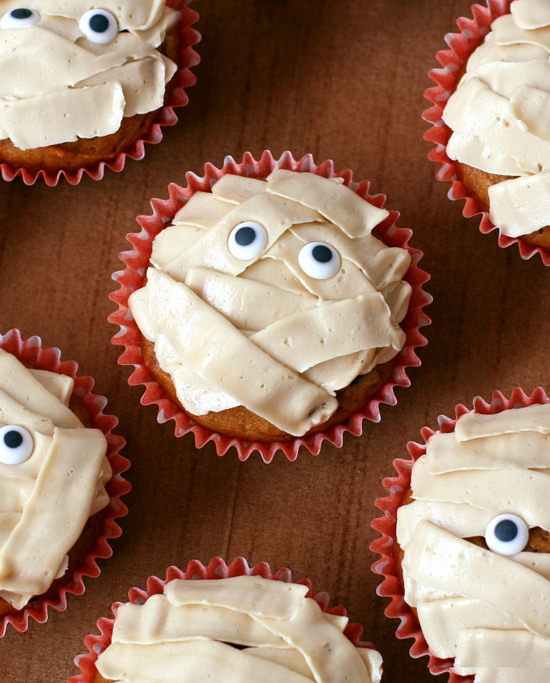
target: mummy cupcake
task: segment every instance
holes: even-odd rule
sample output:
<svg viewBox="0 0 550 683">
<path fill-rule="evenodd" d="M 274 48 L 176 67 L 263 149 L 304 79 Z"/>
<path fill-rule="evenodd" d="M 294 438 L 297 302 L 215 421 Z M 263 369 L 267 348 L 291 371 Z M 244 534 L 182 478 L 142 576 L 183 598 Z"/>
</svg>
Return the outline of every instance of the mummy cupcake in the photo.
<svg viewBox="0 0 550 683">
<path fill-rule="evenodd" d="M 86 407 L 95 400 L 78 377 L 78 393 L 84 397 L 84 402 L 74 397 L 75 378 L 43 367 L 54 365 L 49 350 L 39 353 L 38 363 L 30 366 L 0 347 L 0 629 L 2 636 L 7 623 L 11 621 L 18 630 L 25 630 L 29 616 L 44 622 L 48 605 L 63 610 L 66 592 L 83 592 L 82 576 L 99 574 L 94 558 L 109 556 L 111 552 L 105 538 L 106 532 L 117 537 L 121 529 L 112 521 L 126 512 L 117 497 L 129 488 L 123 480 L 113 484 L 113 476 L 127 468 L 127 461 L 116 453 L 123 442 L 104 428 L 114 420 L 101 414 L 98 408 L 94 419 Z M 23 344 L 20 350 L 22 356 L 36 355 L 37 348 Z M 117 502 L 111 507 L 111 495 Z M 96 422 L 103 428 L 94 428 Z"/>
<path fill-rule="evenodd" d="M 450 160 L 452 167 L 443 166 L 438 178 L 451 180 L 455 171 L 457 180 L 453 181 L 452 198 L 472 197 L 479 211 L 485 212 L 481 227 L 484 233 L 497 226 L 501 234 L 501 247 L 518 241 L 522 255 L 527 258 L 540 248 L 547 253 L 550 249 L 550 211 L 546 200 L 550 186 L 550 127 L 547 114 L 550 101 L 550 9 L 547 0 L 489 0 L 489 8 L 474 8 L 475 20 L 460 19 L 462 34 L 451 35 L 451 50 L 437 55 L 447 69 L 430 72 L 440 87 L 427 91 L 426 96 L 436 105 L 424 115 L 436 124 L 443 122 L 450 130 L 429 130 L 426 138 L 446 145 L 433 151 L 432 158 L 441 161 Z M 470 201 L 465 208 L 465 215 L 472 215 L 476 209 Z"/>
<path fill-rule="evenodd" d="M 28 178 L 40 171 L 51 181 L 60 170 L 72 178 L 80 168 L 97 168 L 100 163 L 113 164 L 148 134 L 175 84 L 180 54 L 188 45 L 180 45 L 180 39 L 189 40 L 185 27 L 178 27 L 179 13 L 170 8 L 164 0 L 133 0 L 130 4 L 106 0 L 100 8 L 86 0 L 36 0 L 28 5 L 22 0 L 4 0 L 0 9 L 0 60 L 2 64 L 2 77 L 0 87 L 0 162 L 7 178 L 10 170 L 26 169 Z M 185 10 L 185 23 L 190 21 Z"/>
<path fill-rule="evenodd" d="M 550 674 L 550 628 L 547 616 L 550 602 L 550 519 L 547 500 L 550 495 L 550 403 L 529 403 L 516 392 L 523 406 L 487 413 L 486 409 L 460 415 L 455 425 L 443 422 L 447 428 L 429 437 L 424 449 L 413 444 L 414 464 L 396 461 L 402 478 L 386 482 L 395 491 L 407 487 L 407 469 L 410 473 L 410 485 L 399 502 L 399 493 L 377 504 L 390 512 L 396 504 L 397 522 L 394 532 L 389 529 L 390 520 L 377 520 L 374 526 L 395 537 L 390 566 L 379 569 L 387 576 L 380 593 L 394 597 L 390 615 L 404 617 L 400 635 L 416 638 L 415 654 L 422 653 L 422 637 L 430 650 L 430 669 L 435 673 L 450 668 L 458 676 L 475 676 L 476 683 L 543 683 Z M 393 577 L 398 578 L 410 613 L 398 607 L 398 585 Z M 375 548 L 380 551 L 384 543 L 377 543 Z"/>
<path fill-rule="evenodd" d="M 324 177 L 319 173 L 272 167 L 265 175 L 244 176 L 233 161 L 209 188 L 191 192 L 167 220 L 147 224 L 151 246 L 139 238 L 140 262 L 147 264 L 143 280 L 132 275 L 132 290 L 123 319 L 127 330 L 128 314 L 135 323 L 142 363 L 170 400 L 194 422 L 215 433 L 250 442 L 289 442 L 326 430 L 345 421 L 389 382 L 396 360 L 406 346 L 409 305 L 416 277 L 410 251 L 390 226 L 389 244 L 383 242 L 391 222 L 389 212 L 360 196 L 338 178 Z M 128 263 L 132 270 L 137 266 L 132 255 Z M 110 320 L 122 321 L 122 311 Z"/>
<path fill-rule="evenodd" d="M 382 660 L 379 652 L 343 635 L 348 625 L 347 617 L 325 611 L 312 597 L 308 585 L 254 575 L 235 575 L 235 562 L 228 571 L 232 578 L 189 580 L 185 575 L 163 582 L 153 578 L 149 580 L 148 595 L 139 598 L 137 588 L 130 592 L 132 602 L 114 605 L 115 622 L 99 621 L 103 636 L 95 642 L 90 655 L 78 660 L 83 674 L 70 681 L 134 683 L 145 680 L 157 683 L 194 683 L 199 680 L 222 680 L 226 683 L 236 683 L 268 680 L 272 683 L 304 683 L 313 680 L 323 683 L 350 681 L 357 683 L 380 683 L 382 670 Z M 171 575 L 179 571 L 171 567 Z"/>
</svg>

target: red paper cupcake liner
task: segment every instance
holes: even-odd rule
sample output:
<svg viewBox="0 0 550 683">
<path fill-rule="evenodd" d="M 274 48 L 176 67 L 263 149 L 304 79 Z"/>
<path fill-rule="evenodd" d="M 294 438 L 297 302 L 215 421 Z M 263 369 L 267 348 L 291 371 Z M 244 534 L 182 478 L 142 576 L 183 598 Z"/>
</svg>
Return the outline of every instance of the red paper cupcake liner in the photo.
<svg viewBox="0 0 550 683">
<path fill-rule="evenodd" d="M 256 576 L 288 583 L 292 582 L 307 586 L 309 590 L 306 596 L 314 599 L 324 612 L 340 616 L 347 616 L 347 610 L 343 606 L 329 607 L 330 597 L 326 592 L 314 593 L 310 579 L 292 580 L 291 570 L 284 568 L 273 573 L 268 563 L 262 562 L 250 568 L 244 557 L 238 557 L 228 566 L 221 557 L 215 557 L 206 567 L 198 560 L 189 561 L 185 572 L 174 566 L 168 567 L 165 580 L 153 576 L 148 578 L 146 590 L 133 587 L 128 594 L 130 603 L 143 604 L 150 596 L 163 593 L 165 584 L 175 579 L 196 580 L 229 578 L 247 575 Z M 89 653 L 75 657 L 75 664 L 80 668 L 81 673 L 70 677 L 67 683 L 91 683 L 96 672 L 95 663 L 99 655 L 111 642 L 114 619 L 100 618 L 97 623 L 101 635 L 88 635 L 84 641 Z M 355 647 L 375 649 L 371 643 L 360 640 L 363 630 L 359 624 L 349 622 L 343 632 Z M 114 616 L 122 602 L 116 602 L 110 607 Z"/>
<path fill-rule="evenodd" d="M 387 617 L 400 619 L 401 623 L 396 630 L 396 634 L 399 639 L 412 638 L 414 642 L 409 651 L 413 658 L 429 656 L 428 667 L 433 675 L 449 672 L 449 683 L 473 683 L 474 676 L 461 676 L 451 672 L 454 659 L 441 659 L 431 654 L 417 619 L 405 601 L 401 582 L 397 574 L 393 554 L 396 532 L 397 511 L 401 504 L 404 494 L 410 487 L 412 466 L 425 453 L 427 441 L 437 432 L 427 426 L 420 430 L 424 443 L 408 442 L 407 447 L 410 459 L 395 459 L 393 464 L 398 476 L 384 479 L 382 484 L 390 494 L 375 501 L 375 505 L 383 512 L 383 516 L 372 521 L 371 526 L 382 535 L 370 544 L 370 550 L 381 556 L 372 566 L 372 571 L 384 578 L 377 590 L 377 594 L 391 599 L 391 604 L 384 610 Z M 499 391 L 493 392 L 491 402 L 487 403 L 482 397 L 476 397 L 473 402 L 473 411 L 461 404 L 455 406 L 455 419 L 440 414 L 438 421 L 440 432 L 447 433 L 454 431 L 458 418 L 467 413 L 494 414 L 510 409 L 548 403 L 549 399 L 543 388 L 537 387 L 529 397 L 521 388 L 514 388 L 509 399 Z"/>
<path fill-rule="evenodd" d="M 45 598 L 15 615 L 9 615 L 0 619 L 0 638 L 4 635 L 9 623 L 19 632 L 27 631 L 29 619 L 42 623 L 48 619 L 48 609 L 63 611 L 67 608 L 67 595 L 81 595 L 85 592 L 84 577 L 97 577 L 101 572 L 96 560 L 112 557 L 112 549 L 109 541 L 120 536 L 121 530 L 116 520 L 127 515 L 127 509 L 120 497 L 129 492 L 131 485 L 121 476 L 130 466 L 130 461 L 119 453 L 126 443 L 124 438 L 111 432 L 118 424 L 118 418 L 103 413 L 107 399 L 92 392 L 94 381 L 90 376 L 77 376 L 78 366 L 75 361 L 62 361 L 60 349 L 54 347 L 43 349 L 41 339 L 35 335 L 23 341 L 18 330 L 12 329 L 0 337 L 0 348 L 14 355 L 21 361 L 27 362 L 38 368 L 67 375 L 74 379 L 74 388 L 73 395 L 79 399 L 89 414 L 94 427 L 101 430 L 107 439 L 107 455 L 113 474 L 106 488 L 111 500 L 105 511 L 102 534 L 97 538 L 92 549 L 81 565 L 74 573 L 69 583 L 59 588 L 57 595 L 51 598 Z"/>
<path fill-rule="evenodd" d="M 395 360 L 391 376 L 362 409 L 354 414 L 344 423 L 310 436 L 269 444 L 256 441 L 249 442 L 216 433 L 197 424 L 169 398 L 161 386 L 154 381 L 143 363 L 139 330 L 128 307 L 128 297 L 142 286 L 142 279 L 149 263 L 154 238 L 196 191 L 211 191 L 211 186 L 222 176 L 229 173 L 251 177 L 264 178 L 277 168 L 313 173 L 325 177 L 342 177 L 346 185 L 371 204 L 382 208 L 386 199 L 385 195 L 370 196 L 368 181 L 355 182 L 349 169 L 336 174 L 331 160 L 316 165 L 310 153 L 296 161 L 290 152 L 284 152 L 277 161 L 269 151 L 265 151 L 258 162 L 249 152 L 245 153 L 241 164 L 228 156 L 220 170 L 208 162 L 205 166 L 203 178 L 191 173 L 186 174 L 187 187 L 169 184 L 169 200 L 151 199 L 153 215 L 137 217 L 142 232 L 128 234 L 127 238 L 134 248 L 118 255 L 127 268 L 114 274 L 113 278 L 120 288 L 109 296 L 118 306 L 118 310 L 107 319 L 121 328 L 112 339 L 112 343 L 126 347 L 119 359 L 120 365 L 134 365 L 134 370 L 128 381 L 130 385 L 143 385 L 145 390 L 141 400 L 143 405 L 156 404 L 158 408 L 158 422 L 174 419 L 176 437 L 193 432 L 196 447 L 201 448 L 211 440 L 214 444 L 218 455 L 224 455 L 230 447 L 236 448 L 240 460 L 245 461 L 254 450 L 259 452 L 264 462 L 269 463 L 280 449 L 291 462 L 295 460 L 301 447 L 318 456 L 324 440 L 340 448 L 346 431 L 358 437 L 362 432 L 362 425 L 364 418 L 377 423 L 380 419 L 380 403 L 394 405 L 397 401 L 394 391 L 395 386 L 407 387 L 411 384 L 406 369 L 422 364 L 414 349 L 428 344 L 420 329 L 431 322 L 422 309 L 433 300 L 422 288 L 429 279 L 429 275 L 417 267 L 423 252 L 408 246 L 412 230 L 396 227 L 398 212 L 392 211 L 387 219 L 377 226 L 385 243 L 407 249 L 412 257 L 411 265 L 404 278 L 412 286 L 412 294 L 407 315 L 401 326 L 406 333 L 405 345 Z"/>
<path fill-rule="evenodd" d="M 479 230 L 483 235 L 499 228 L 491 222 L 488 212 L 480 207 L 457 176 L 455 162 L 447 156 L 446 147 L 452 131 L 445 124 L 442 118 L 443 111 L 456 86 L 461 68 L 489 32 L 492 22 L 500 16 L 509 13 L 511 0 L 488 0 L 488 6 L 472 5 L 472 18 L 462 17 L 456 20 L 461 33 L 449 33 L 444 38 L 450 49 L 437 52 L 436 57 L 442 67 L 430 70 L 429 75 L 436 85 L 425 90 L 424 97 L 434 105 L 424 111 L 422 118 L 433 126 L 424 133 L 424 139 L 435 145 L 428 155 L 429 159 L 441 165 L 435 176 L 440 181 L 452 183 L 447 196 L 452 200 L 464 200 L 463 214 L 466 218 L 481 216 Z M 500 233 L 498 239 L 499 246 L 504 248 L 516 244 L 522 259 L 526 260 L 538 253 L 546 266 L 550 265 L 550 253 L 542 248 L 529 245 L 520 238 L 513 238 Z"/>
<path fill-rule="evenodd" d="M 189 70 L 200 62 L 200 57 L 193 48 L 201 39 L 200 33 L 191 27 L 200 19 L 198 13 L 187 6 L 193 0 L 167 0 L 167 6 L 180 12 L 181 18 L 178 26 L 181 46 L 180 63 L 177 72 L 174 76 L 174 85 L 165 104 L 160 110 L 154 123 L 144 136 L 136 141 L 127 151 L 119 153 L 113 160 L 99 162 L 93 166 L 52 172 L 43 169 L 36 171 L 21 167 L 16 168 L 7 163 L 0 163 L 0 170 L 3 180 L 10 181 L 20 176 L 26 185 L 32 185 L 40 178 L 50 187 L 57 185 L 61 177 L 65 178 L 70 185 L 77 185 L 85 174 L 98 181 L 103 178 L 106 167 L 116 172 L 123 171 L 127 157 L 139 161 L 145 156 L 145 143 L 158 144 L 163 138 L 162 127 L 175 125 L 178 119 L 174 109 L 186 105 L 189 100 L 185 90 L 196 83 L 196 78 Z"/>
</svg>

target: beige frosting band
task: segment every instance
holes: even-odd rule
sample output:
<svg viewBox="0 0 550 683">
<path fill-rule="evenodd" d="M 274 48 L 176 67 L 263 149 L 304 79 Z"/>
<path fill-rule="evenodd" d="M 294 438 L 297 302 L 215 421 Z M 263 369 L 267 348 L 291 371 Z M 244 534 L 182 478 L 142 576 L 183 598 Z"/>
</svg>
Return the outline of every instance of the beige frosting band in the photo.
<svg viewBox="0 0 550 683">
<path fill-rule="evenodd" d="M 536 29 L 550 25 L 550 6 L 546 3 L 539 2 L 535 3 L 525 0 L 517 0 L 513 2 L 510 9 L 516 25 L 523 29 Z"/>
<path fill-rule="evenodd" d="M 489 188 L 489 197 L 492 205 L 500 208 L 496 209 L 503 214 L 499 217 L 493 214 L 494 221 L 499 220 L 499 224 L 506 230 L 506 234 L 513 236 L 524 234 L 523 230 L 528 228 L 530 233 L 547 226 L 550 213 L 550 172 L 545 172 L 537 175 L 513 179 L 499 183 Z"/>
<path fill-rule="evenodd" d="M 379 683 L 381 676 L 381 657 L 377 651 L 357 648 L 341 633 L 348 620 L 324 614 L 314 599 L 306 598 L 307 587 L 249 576 L 228 579 L 197 581 L 174 580 L 165 585 L 164 594 L 152 596 L 144 605 L 123 604 L 117 611 L 111 644 L 100 655 L 95 666 L 103 678 L 129 683 L 193 683 L 206 677 L 236 683 L 244 680 L 255 681 L 338 683 L 349 681 L 360 683 Z M 250 646 L 240 651 L 230 644 Z"/>
<path fill-rule="evenodd" d="M 160 232 L 154 243 L 146 286 L 130 295 L 129 306 L 143 336 L 155 344 L 155 354 L 161 368 L 172 376 L 179 402 L 192 414 L 199 415 L 243 405 L 289 434 L 300 436 L 329 417 L 337 409 L 334 393 L 377 365 L 393 358 L 404 345 L 405 335 L 397 323 L 405 316 L 411 291 L 410 285 L 402 280 L 411 262 L 406 250 L 386 246 L 370 232 L 388 213 L 369 204 L 340 182 L 305 173 L 277 170 L 266 181 L 227 175 L 214 184 L 212 193 L 197 192 L 177 214 L 172 225 Z M 341 263 L 332 276 L 320 277 L 303 267 L 298 254 L 315 242 L 331 246 Z M 265 247 L 242 258 L 229 248 L 230 237 L 236 228 L 251 221 L 265 231 Z"/>
<path fill-rule="evenodd" d="M 545 668 L 550 660 L 550 641 L 519 630 L 494 630 L 486 628 L 482 629 L 465 629 L 459 634 L 458 650 L 455 664 L 457 668 L 464 669 L 477 666 L 494 668 L 498 667 L 505 668 Z"/>
<path fill-rule="evenodd" d="M 439 600 L 423 601 L 417 606 L 417 614 L 424 636 L 430 644 L 430 648 L 434 655 L 443 658 L 456 657 L 457 653 L 460 634 L 463 630 L 485 629 L 506 630 L 521 628 L 521 624 L 518 620 L 508 616 L 478 600 L 467 598 L 447 598 Z"/>
<path fill-rule="evenodd" d="M 476 683 L 516 683 L 527 680 L 531 683 L 546 683 L 548 680 L 548 672 L 547 668 L 540 669 L 530 668 L 523 668 L 519 669 L 511 668 L 487 668 L 483 669 L 479 669 L 476 674 Z"/>
<path fill-rule="evenodd" d="M 297 174 L 291 171 L 279 169 L 275 171 L 269 176 L 267 190 L 272 193 L 300 203 L 318 212 L 331 223 L 340 227 L 349 238 L 356 238 L 370 234 L 374 227 L 383 221 L 389 214 L 388 210 L 378 208 L 366 202 L 349 188 L 344 185 L 316 175 L 307 173 Z"/>
</svg>

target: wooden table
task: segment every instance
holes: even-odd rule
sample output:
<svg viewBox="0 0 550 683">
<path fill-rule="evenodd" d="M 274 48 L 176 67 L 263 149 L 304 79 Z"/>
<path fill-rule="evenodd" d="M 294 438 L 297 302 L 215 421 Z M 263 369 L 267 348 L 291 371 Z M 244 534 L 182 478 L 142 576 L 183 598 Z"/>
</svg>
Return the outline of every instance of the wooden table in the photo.
<svg viewBox="0 0 550 683">
<path fill-rule="evenodd" d="M 445 47 L 443 35 L 456 29 L 455 18 L 471 14 L 467 0 L 196 0 L 192 6 L 201 14 L 197 85 L 189 90 L 190 104 L 179 112 L 179 124 L 165 131 L 162 144 L 149 147 L 142 162 L 129 161 L 123 173 L 107 172 L 99 183 L 86 177 L 74 188 L 63 182 L 51 189 L 40 182 L 29 188 L 20 181 L 0 183 L 0 330 L 18 327 L 25 338 L 37 333 L 45 346 L 60 346 L 64 358 L 78 360 L 81 372 L 96 377 L 96 390 L 110 399 L 108 409 L 120 418 L 119 432 L 128 440 L 125 455 L 131 460 L 129 510 L 112 559 L 101 562 L 102 576 L 86 582 L 85 596 L 69 598 L 67 610 L 19 635 L 11 626 L 0 644 L 0 680 L 4 683 L 61 683 L 76 671 L 72 658 L 84 650 L 83 639 L 115 600 L 123 600 L 131 586 L 143 586 L 151 573 L 163 576 L 170 563 L 184 568 L 193 557 L 205 563 L 219 554 L 228 561 L 242 554 L 251 564 L 266 560 L 275 569 L 288 566 L 296 578 L 309 577 L 317 590 L 328 590 L 335 604 L 343 604 L 385 658 L 385 683 L 432 682 L 425 659 L 415 661 L 407 654 L 410 643 L 395 639 L 396 622 L 383 616 L 387 601 L 375 595 L 379 580 L 369 569 L 375 558 L 367 546 L 376 536 L 369 523 L 378 513 L 373 501 L 385 493 L 380 480 L 393 473 L 392 459 L 406 455 L 406 442 L 419 439 L 422 425 L 436 426 L 439 413 L 453 414 L 455 404 L 521 386 L 529 392 L 539 384 L 547 387 L 550 320 L 549 274 L 538 256 L 523 262 L 516 247 L 499 249 L 495 232 L 485 237 L 478 232 L 478 219 L 463 219 L 460 204 L 447 200 L 448 186 L 435 181 L 436 165 L 426 160 L 430 145 L 421 138 L 428 125 L 421 120 L 429 69 L 436 66 L 435 52 Z M 342 449 L 326 446 L 317 458 L 303 451 L 293 464 L 280 455 L 268 466 L 256 454 L 243 464 L 232 451 L 219 458 L 211 444 L 197 452 L 191 435 L 175 439 L 172 423 L 158 425 L 155 408 L 140 406 L 141 389 L 128 387 L 129 368 L 116 365 L 120 350 L 109 342 L 116 329 L 105 319 L 115 309 L 107 295 L 116 288 L 110 275 L 121 266 L 116 254 L 128 247 L 124 234 L 136 230 L 135 215 L 150 212 L 149 199 L 166 196 L 169 181 L 183 183 L 186 170 L 200 173 L 207 160 L 219 166 L 228 153 L 239 159 L 247 149 L 258 157 L 265 148 L 277 155 L 289 148 L 296 157 L 310 151 L 318 162 L 332 158 L 337 170 L 352 168 L 357 179 L 370 179 L 372 192 L 388 194 L 387 207 L 401 211 L 399 225 L 414 229 L 412 245 L 425 251 L 421 266 L 431 273 L 429 346 L 419 352 L 423 366 L 409 371 L 412 387 L 397 390 L 398 405 L 382 407 L 382 422 L 365 424 L 362 438 L 346 436 Z"/>
</svg>

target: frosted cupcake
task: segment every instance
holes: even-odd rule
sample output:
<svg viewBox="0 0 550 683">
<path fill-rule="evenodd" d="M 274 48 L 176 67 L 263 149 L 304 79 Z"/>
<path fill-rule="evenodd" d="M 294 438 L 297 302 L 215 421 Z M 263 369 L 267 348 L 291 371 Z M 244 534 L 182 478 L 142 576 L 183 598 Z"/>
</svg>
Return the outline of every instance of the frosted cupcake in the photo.
<svg viewBox="0 0 550 683">
<path fill-rule="evenodd" d="M 414 462 L 395 461 L 401 478 L 384 482 L 395 494 L 376 504 L 398 518 L 394 528 L 389 517 L 372 524 L 394 540 L 390 558 L 384 541 L 372 544 L 385 558 L 375 566 L 386 576 L 380 592 L 394 599 L 388 615 L 404 619 L 397 635 L 415 638 L 414 655 L 424 654 L 426 643 L 430 656 L 430 668 L 433 673 L 451 669 L 456 680 L 475 675 L 475 683 L 511 683 L 548 681 L 549 670 L 550 632 L 545 604 L 550 600 L 550 524 L 546 504 L 550 490 L 550 404 L 541 389 L 529 400 L 517 389 L 509 401 L 498 396 L 489 408 L 479 400 L 474 413 L 458 407 L 456 422 L 442 420 L 442 431 L 429 436 L 425 447 L 410 444 Z M 400 606 L 400 593 L 407 604 Z"/>
<path fill-rule="evenodd" d="M 146 276 L 127 301 L 141 338 L 140 351 L 147 370 L 169 396 L 194 422 L 214 432 L 245 441 L 282 442 L 307 437 L 344 421 L 368 402 L 389 379 L 396 356 L 404 349 L 407 335 L 401 326 L 409 309 L 412 287 L 405 277 L 411 267 L 411 253 L 403 246 L 388 245 L 381 239 L 380 226 L 388 227 L 389 212 L 359 196 L 338 178 L 328 178 L 313 172 L 274 168 L 262 177 L 248 177 L 226 170 L 208 191 L 195 191 L 153 238 Z"/>
<path fill-rule="evenodd" d="M 186 575 L 175 568 L 169 568 L 166 583 L 154 578 L 149 579 L 147 593 L 133 589 L 130 593 L 130 602 L 113 606 L 115 621 L 99 620 L 102 638 L 87 637 L 90 655 L 78 659 L 82 674 L 72 678 L 71 682 L 102 683 L 113 681 L 130 683 L 142 680 L 183 683 L 205 679 L 222 680 L 228 683 L 269 680 L 273 683 L 304 683 L 313 679 L 322 683 L 340 682 L 346 680 L 362 683 L 380 683 L 382 668 L 381 656 L 377 651 L 359 642 L 357 635 L 350 640 L 343 632 L 348 630 L 348 619 L 338 610 L 325 611 L 313 597 L 308 582 L 291 583 L 288 570 L 283 570 L 272 577 L 267 565 L 260 565 L 251 571 L 240 557 L 228 569 L 220 559 L 212 561 L 207 570 L 191 562 Z M 226 578 L 208 578 L 214 566 L 230 577 Z M 190 580 L 192 567 L 194 577 L 202 580 Z"/>
<path fill-rule="evenodd" d="M 546 0 L 517 0 L 513 1 L 489 1 L 489 8 L 474 7 L 475 20 L 459 19 L 462 34 L 450 36 L 450 51 L 437 54 L 446 69 L 432 71 L 430 75 L 441 85 L 425 94 L 436 106 L 424 114 L 429 121 L 445 123 L 449 130 L 429 130 L 426 138 L 446 145 L 433 151 L 432 158 L 441 161 L 448 160 L 454 165 L 450 168 L 443 166 L 438 178 L 453 180 L 453 170 L 457 179 L 453 184 L 452 198 L 471 197 L 475 203 L 467 202 L 464 215 L 472 215 L 476 210 L 484 212 L 481 228 L 484 233 L 497 227 L 501 235 L 499 242 L 503 247 L 518 241 L 522 255 L 527 259 L 539 248 L 544 261 L 550 248 L 550 215 L 546 200 L 550 183 L 550 139 L 546 113 L 550 99 L 550 72 L 548 68 L 550 52 L 550 9 Z"/>
<path fill-rule="evenodd" d="M 25 630 L 29 616 L 41 621 L 47 619 L 47 606 L 64 609 L 66 593 L 83 592 L 82 576 L 99 574 L 95 558 L 109 556 L 111 552 L 105 534 L 120 535 L 120 530 L 113 520 L 126 512 L 117 499 L 130 488 L 124 480 L 113 482 L 113 476 L 127 468 L 127 461 L 117 454 L 123 441 L 109 432 L 117 420 L 103 415 L 97 405 L 92 413 L 87 408 L 96 401 L 85 378 L 78 378 L 78 392 L 82 399 L 75 398 L 75 379 L 54 369 L 50 350 L 43 351 L 25 342 L 18 344 L 16 335 L 10 334 L 2 340 L 2 347 L 17 346 L 14 350 L 24 361 L 0 347 L 0 498 L 2 502 L 0 533 L 0 628 L 2 635 L 10 622 L 19 630 Z M 37 362 L 29 362 L 29 357 L 38 355 Z"/>
<path fill-rule="evenodd" d="M 61 171 L 74 183 L 84 167 L 97 175 L 100 164 L 120 165 L 127 153 L 138 154 L 136 143 L 148 135 L 165 104 L 170 104 L 175 85 L 191 84 L 188 74 L 178 83 L 177 66 L 189 67 L 191 44 L 197 40 L 188 27 L 197 15 L 185 9 L 183 17 L 163 0 L 135 0 L 130 4 L 107 0 L 98 8 L 86 0 L 78 0 L 68 3 L 57 0 L 39 0 L 26 6 L 19 0 L 6 0 L 0 9 L 0 59 L 3 65 L 0 92 L 0 162 L 6 178 L 19 169 L 26 169 L 25 180 L 30 183 L 40 170 L 50 185 Z M 173 103 L 181 101 L 183 93 L 181 89 Z"/>
</svg>

